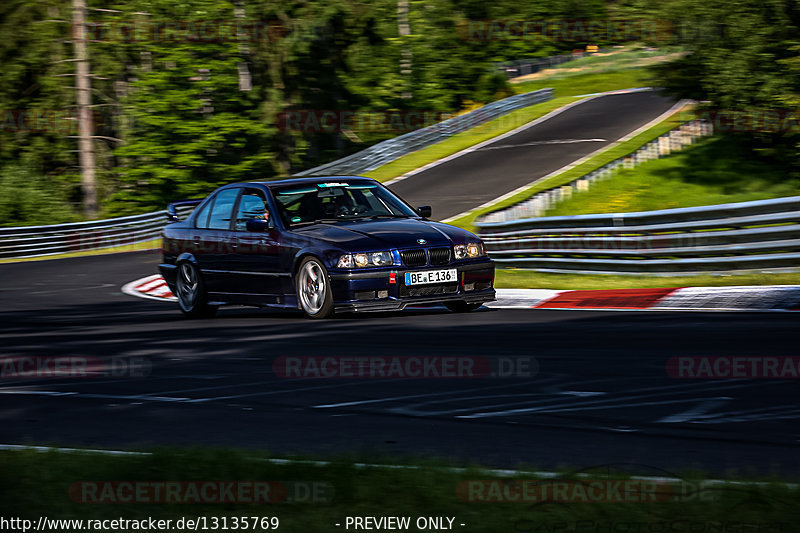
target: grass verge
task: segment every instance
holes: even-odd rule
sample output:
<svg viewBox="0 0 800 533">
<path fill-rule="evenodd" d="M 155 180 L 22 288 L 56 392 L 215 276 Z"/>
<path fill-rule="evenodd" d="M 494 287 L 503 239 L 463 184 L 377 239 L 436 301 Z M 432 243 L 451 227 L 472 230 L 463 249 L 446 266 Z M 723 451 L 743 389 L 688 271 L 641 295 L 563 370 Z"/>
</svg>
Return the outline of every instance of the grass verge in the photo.
<svg viewBox="0 0 800 533">
<path fill-rule="evenodd" d="M 653 81 L 648 68 L 644 67 L 639 67 L 595 73 L 569 73 L 515 84 L 511 85 L 516 93 L 522 93 L 545 88 L 553 88 L 555 98 L 565 96 L 575 96 L 651 85 Z"/>
<path fill-rule="evenodd" d="M 725 286 L 792 285 L 800 285 L 800 272 L 765 274 L 760 273 L 728 275 L 712 274 L 689 276 L 663 276 L 580 274 L 546 273 L 523 269 L 497 268 L 495 286 L 501 288 L 539 288 L 573 290 L 619 289 L 706 286 L 721 287 Z"/>
<path fill-rule="evenodd" d="M 584 479 L 568 472 L 546 481 L 524 474 L 509 480 L 476 468 L 453 470 L 443 461 L 409 462 L 417 468 L 357 467 L 352 460 L 328 464 L 299 463 L 277 464 L 253 459 L 253 454 L 233 450 L 162 449 L 148 456 L 105 456 L 25 451 L 0 451 L 0 492 L 11 515 L 35 521 L 40 517 L 90 520 L 127 519 L 172 519 L 204 517 L 210 530 L 214 519 L 233 528 L 234 517 L 278 517 L 280 531 L 310 533 L 346 530 L 346 517 L 385 516 L 409 517 L 413 524 L 406 530 L 415 531 L 417 517 L 452 517 L 454 529 L 466 532 L 555 531 L 621 531 L 707 531 L 726 523 L 725 531 L 750 531 L 753 525 L 783 523 L 792 524 L 797 515 L 795 504 L 800 493 L 797 487 L 780 483 L 718 485 L 704 484 L 702 476 L 694 475 L 674 481 L 623 484 L 631 474 L 614 467 L 583 469 Z M 195 482 L 200 486 L 207 481 L 271 481 L 269 495 L 278 495 L 274 488 L 281 484 L 296 501 L 265 504 L 209 503 L 203 499 L 217 492 L 195 493 L 183 489 L 178 493 L 187 503 L 145 503 L 156 497 L 154 489 L 138 494 L 125 489 L 118 482 Z M 300 493 L 304 487 L 325 487 L 316 499 Z M 669 529 L 676 520 L 693 524 L 692 529 Z M 664 470 L 653 468 L 641 473 L 662 475 Z M 478 494 L 491 498 L 488 502 L 475 501 Z M 132 500 L 122 503 L 118 497 L 127 494 Z M 95 502 L 100 498 L 107 503 L 82 503 L 84 499 Z M 76 528 L 62 527 L 58 531 L 71 531 Z M 586 529 L 588 524 L 597 524 L 597 528 Z"/>
<path fill-rule="evenodd" d="M 624 70 L 657 64 L 674 60 L 682 56 L 685 52 L 680 48 L 654 49 L 644 49 L 635 46 L 624 49 L 616 49 L 610 52 L 594 54 L 563 63 L 534 73 L 515 78 L 510 80 L 510 84 L 518 84 L 545 78 L 554 79 L 581 74 L 592 74 Z"/>
<path fill-rule="evenodd" d="M 800 179 L 792 177 L 790 168 L 767 159 L 760 159 L 737 137 L 719 136 L 701 140 L 696 144 L 666 158 L 647 162 L 633 169 L 622 170 L 588 190 L 577 193 L 547 211 L 546 216 L 645 211 L 759 200 L 800 194 Z"/>
</svg>

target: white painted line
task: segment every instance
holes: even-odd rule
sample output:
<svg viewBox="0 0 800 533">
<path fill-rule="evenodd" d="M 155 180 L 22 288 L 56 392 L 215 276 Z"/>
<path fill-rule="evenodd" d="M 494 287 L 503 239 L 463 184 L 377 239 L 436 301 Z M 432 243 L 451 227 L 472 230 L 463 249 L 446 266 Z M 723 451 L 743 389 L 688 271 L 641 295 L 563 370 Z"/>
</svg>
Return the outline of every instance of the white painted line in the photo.
<svg viewBox="0 0 800 533">
<path fill-rule="evenodd" d="M 530 309 L 555 297 L 565 291 L 560 290 L 542 289 L 496 289 L 496 301 L 485 304 L 486 307 L 500 309 Z"/>
<path fill-rule="evenodd" d="M 598 142 L 607 142 L 607 139 L 595 138 L 593 139 L 560 139 L 541 141 L 534 141 L 527 143 L 517 144 L 511 145 L 489 146 L 479 149 L 478 151 L 498 150 L 502 149 L 523 147 L 547 145 L 572 144 Z"/>
<path fill-rule="evenodd" d="M 623 407 L 661 405 L 670 405 L 697 401 L 697 398 L 685 398 L 668 400 L 631 402 L 631 400 L 646 400 L 655 396 L 663 394 L 663 392 L 656 392 L 660 389 L 683 388 L 679 385 L 673 386 L 661 387 L 657 389 L 639 389 L 649 391 L 644 394 L 629 395 L 632 391 L 626 391 L 624 396 L 611 397 L 578 403 L 572 402 L 504 410 L 492 411 L 456 416 L 456 418 L 466 418 L 470 419 L 508 416 L 541 412 L 546 413 L 559 413 L 592 410 L 613 409 Z M 742 383 L 738 380 L 732 380 L 722 384 L 714 384 L 709 386 L 693 388 L 687 392 L 699 392 L 707 390 L 720 390 L 753 386 L 759 384 Z"/>
<path fill-rule="evenodd" d="M 652 87 L 642 87 L 640 88 L 636 88 L 615 90 L 598 93 L 591 93 L 577 96 L 580 97 L 587 97 L 599 95 L 605 95 L 626 94 L 638 92 L 650 91 L 655 89 Z"/>
<path fill-rule="evenodd" d="M 57 447 L 21 445 L 5 444 L 0 444 L 0 451 L 35 451 L 43 453 L 57 452 L 58 453 L 67 453 L 90 454 L 116 456 L 148 456 L 153 454 L 146 452 L 139 452 L 114 450 L 86 449 Z"/>
<path fill-rule="evenodd" d="M 769 311 L 784 310 L 800 305 L 800 286 L 785 285 L 759 286 L 698 287 L 680 288 L 664 297 L 653 305 L 653 309 L 674 310 L 697 309 Z"/>
<path fill-rule="evenodd" d="M 352 382 L 348 382 L 317 386 L 299 388 L 265 391 L 235 395 L 193 399 L 188 400 L 187 403 L 202 403 L 215 401 L 236 399 L 259 396 L 269 396 L 283 394 L 289 394 L 299 392 L 335 388 L 348 386 L 352 386 Z M 391 381 L 396 381 L 394 380 L 374 380 L 375 383 Z"/>
<path fill-rule="evenodd" d="M 460 394 L 466 392 L 473 392 L 484 391 L 501 388 L 506 390 L 507 384 L 494 386 L 464 389 L 434 393 L 424 393 L 420 394 L 381 398 L 375 399 L 327 404 L 316 405 L 311 408 L 322 409 L 344 407 L 348 407 L 358 405 L 363 405 L 388 402 L 407 399 L 434 397 L 437 396 L 447 396 L 455 394 Z"/>
<path fill-rule="evenodd" d="M 567 171 L 612 148 L 630 139 L 665 120 L 672 115 L 693 101 L 689 100 L 681 100 L 663 114 L 637 129 L 619 138 L 614 142 L 595 151 L 542 177 L 538 178 L 527 184 L 517 188 L 507 193 L 481 205 L 443 220 L 441 222 L 447 223 L 481 210 L 503 201 L 523 192 L 537 183 L 543 181 Z M 587 100 L 581 100 L 580 102 L 589 101 Z M 598 98 L 598 95 L 591 98 Z"/>
<path fill-rule="evenodd" d="M 700 415 L 705 415 L 712 409 L 714 409 L 733 399 L 732 397 L 718 397 L 720 398 L 709 399 L 702 401 L 697 405 L 685 411 L 666 416 L 656 421 L 656 423 L 684 423 L 693 421 Z"/>
<path fill-rule="evenodd" d="M 76 397 L 94 399 L 134 400 L 137 401 L 150 401 L 171 403 L 180 402 L 191 402 L 191 398 L 170 397 L 145 395 L 119 395 L 109 394 L 89 393 L 31 390 L 24 390 L 2 389 L 0 394 L 11 395 L 34 396 L 69 397 Z"/>
</svg>

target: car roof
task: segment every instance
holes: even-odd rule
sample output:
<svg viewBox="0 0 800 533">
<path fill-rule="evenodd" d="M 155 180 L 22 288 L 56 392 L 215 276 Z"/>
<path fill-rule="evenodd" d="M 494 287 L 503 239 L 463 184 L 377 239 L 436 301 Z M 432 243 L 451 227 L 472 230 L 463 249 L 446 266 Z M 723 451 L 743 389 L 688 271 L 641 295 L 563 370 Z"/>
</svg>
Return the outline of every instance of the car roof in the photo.
<svg viewBox="0 0 800 533">
<path fill-rule="evenodd" d="M 271 188 L 275 186 L 292 185 L 298 185 L 340 179 L 345 179 L 349 181 L 376 182 L 374 179 L 361 176 L 337 175 L 319 175 L 321 176 L 301 177 L 292 177 L 284 179 L 267 181 L 257 181 L 245 183 L 231 184 L 232 185 L 246 185 L 250 184 L 265 185 Z"/>
</svg>

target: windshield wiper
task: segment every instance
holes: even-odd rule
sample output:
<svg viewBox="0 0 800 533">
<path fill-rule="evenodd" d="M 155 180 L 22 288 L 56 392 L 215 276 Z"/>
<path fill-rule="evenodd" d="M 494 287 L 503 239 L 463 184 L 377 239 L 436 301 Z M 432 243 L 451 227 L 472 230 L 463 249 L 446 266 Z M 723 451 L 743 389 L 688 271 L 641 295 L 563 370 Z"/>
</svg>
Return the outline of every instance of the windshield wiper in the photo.
<svg viewBox="0 0 800 533">
<path fill-rule="evenodd" d="M 397 214 L 378 214 L 374 215 L 370 215 L 362 218 L 366 219 L 389 218 L 409 218 L 410 216 L 411 215 Z"/>
<path fill-rule="evenodd" d="M 343 219 L 329 218 L 325 218 L 321 219 L 317 219 L 293 223 L 290 224 L 290 227 L 296 227 L 300 226 L 311 225 L 321 223 L 326 223 L 339 222 Z"/>
</svg>

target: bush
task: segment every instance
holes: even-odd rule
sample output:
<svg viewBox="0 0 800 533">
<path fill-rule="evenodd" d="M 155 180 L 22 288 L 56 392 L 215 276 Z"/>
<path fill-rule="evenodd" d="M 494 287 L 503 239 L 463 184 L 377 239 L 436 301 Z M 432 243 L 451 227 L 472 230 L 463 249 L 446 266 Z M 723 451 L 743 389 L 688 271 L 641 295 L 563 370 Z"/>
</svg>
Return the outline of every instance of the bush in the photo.
<svg viewBox="0 0 800 533">
<path fill-rule="evenodd" d="M 0 169 L 0 225 L 5 226 L 34 225 L 55 224 L 80 220 L 72 206 L 67 200 L 63 190 L 58 186 L 49 182 L 47 178 L 23 167 L 11 166 Z"/>
</svg>

